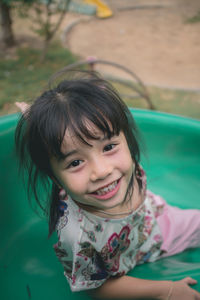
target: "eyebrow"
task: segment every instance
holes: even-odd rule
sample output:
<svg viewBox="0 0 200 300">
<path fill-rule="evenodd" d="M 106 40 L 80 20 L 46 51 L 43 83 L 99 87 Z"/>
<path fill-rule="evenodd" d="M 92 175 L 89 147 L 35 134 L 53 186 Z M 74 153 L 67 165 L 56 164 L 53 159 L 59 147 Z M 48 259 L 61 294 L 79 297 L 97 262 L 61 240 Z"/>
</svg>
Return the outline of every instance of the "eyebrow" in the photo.
<svg viewBox="0 0 200 300">
<path fill-rule="evenodd" d="M 63 152 L 61 159 L 60 157 L 59 161 L 63 161 L 69 157 L 73 155 L 78 153 L 78 150 L 74 149 L 75 150 L 70 151 L 65 154 Z"/>
</svg>

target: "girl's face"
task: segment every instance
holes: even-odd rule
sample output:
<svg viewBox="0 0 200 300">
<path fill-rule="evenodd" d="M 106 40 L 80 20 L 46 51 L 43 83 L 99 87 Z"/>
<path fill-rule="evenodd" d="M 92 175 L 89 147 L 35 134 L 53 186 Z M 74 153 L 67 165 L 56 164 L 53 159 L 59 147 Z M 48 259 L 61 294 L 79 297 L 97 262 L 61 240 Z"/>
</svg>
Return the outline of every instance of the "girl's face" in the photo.
<svg viewBox="0 0 200 300">
<path fill-rule="evenodd" d="M 132 174 L 134 170 L 134 165 L 128 146 L 125 136 L 122 131 L 118 136 L 114 136 L 110 139 L 104 136 L 102 132 L 93 125 L 90 125 L 92 131 L 98 139 L 85 139 L 89 145 L 82 142 L 74 136 L 72 136 L 68 130 L 66 130 L 62 145 L 61 150 L 65 155 L 65 159 L 59 161 L 54 156 L 51 160 L 51 166 L 55 176 L 61 185 L 72 198 L 78 203 L 85 204 L 97 209 L 108 211 L 114 213 L 121 212 L 125 205 L 124 200 Z"/>
</svg>

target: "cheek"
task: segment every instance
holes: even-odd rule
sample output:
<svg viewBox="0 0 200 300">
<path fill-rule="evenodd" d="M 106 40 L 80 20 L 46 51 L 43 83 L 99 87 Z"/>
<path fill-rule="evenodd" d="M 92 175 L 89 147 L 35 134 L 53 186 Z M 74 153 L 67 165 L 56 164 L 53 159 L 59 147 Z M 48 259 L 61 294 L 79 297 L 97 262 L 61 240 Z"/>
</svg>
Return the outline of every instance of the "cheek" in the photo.
<svg viewBox="0 0 200 300">
<path fill-rule="evenodd" d="M 63 187 L 68 193 L 76 195 L 76 194 L 80 194 L 84 192 L 85 192 L 87 185 L 84 179 L 84 177 L 77 176 L 77 174 L 71 174 L 67 176 L 63 174 L 60 179 Z"/>
<path fill-rule="evenodd" d="M 131 170 L 134 164 L 134 161 L 133 160 L 130 152 L 128 147 L 125 147 L 123 151 L 122 150 L 121 160 L 120 162 L 122 166 L 125 170 L 129 170 L 127 169 L 131 168 Z"/>
</svg>

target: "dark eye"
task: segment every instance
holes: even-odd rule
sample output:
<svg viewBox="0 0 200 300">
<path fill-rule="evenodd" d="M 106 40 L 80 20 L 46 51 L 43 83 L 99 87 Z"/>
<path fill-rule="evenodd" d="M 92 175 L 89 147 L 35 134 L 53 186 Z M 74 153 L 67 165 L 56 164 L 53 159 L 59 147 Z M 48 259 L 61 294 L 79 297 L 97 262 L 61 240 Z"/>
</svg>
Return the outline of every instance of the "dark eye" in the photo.
<svg viewBox="0 0 200 300">
<path fill-rule="evenodd" d="M 72 161 L 69 165 L 68 168 L 73 167 L 71 168 L 79 166 L 81 162 L 81 160 L 76 160 Z"/>
<path fill-rule="evenodd" d="M 106 151 L 110 151 L 117 145 L 113 144 L 109 144 L 104 147 L 104 151 L 108 152 Z"/>
</svg>

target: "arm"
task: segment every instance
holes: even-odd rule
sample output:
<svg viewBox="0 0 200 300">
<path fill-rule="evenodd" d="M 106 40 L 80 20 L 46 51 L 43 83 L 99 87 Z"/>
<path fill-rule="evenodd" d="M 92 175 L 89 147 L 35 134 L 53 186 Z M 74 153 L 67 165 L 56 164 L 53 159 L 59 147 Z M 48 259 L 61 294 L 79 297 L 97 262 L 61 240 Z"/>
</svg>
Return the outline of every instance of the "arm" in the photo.
<svg viewBox="0 0 200 300">
<path fill-rule="evenodd" d="M 109 279 L 100 287 L 92 291 L 92 297 L 99 299 L 139 299 L 147 299 L 170 300 L 175 300 L 179 299 L 184 300 L 193 300 L 200 299 L 200 294 L 196 291 L 189 287 L 189 284 L 196 284 L 197 282 L 191 278 L 188 277 L 180 281 L 173 282 L 171 281 L 159 281 L 145 280 L 132 277 L 128 276 L 121 276 L 123 277 Z"/>
</svg>

